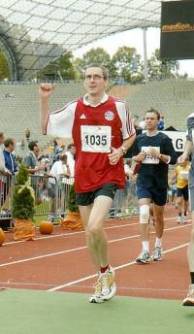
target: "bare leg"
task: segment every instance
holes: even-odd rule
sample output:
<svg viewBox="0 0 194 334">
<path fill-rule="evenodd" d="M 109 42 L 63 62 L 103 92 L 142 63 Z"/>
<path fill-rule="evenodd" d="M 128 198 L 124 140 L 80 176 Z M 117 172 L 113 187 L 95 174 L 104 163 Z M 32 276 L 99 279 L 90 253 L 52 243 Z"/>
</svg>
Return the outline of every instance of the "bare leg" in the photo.
<svg viewBox="0 0 194 334">
<path fill-rule="evenodd" d="M 89 249 L 89 242 L 87 232 L 88 223 L 91 212 L 93 205 L 88 205 L 90 206 L 79 206 L 79 209 L 83 223 L 84 223 L 84 227 L 86 232 L 86 238 L 88 247 Z M 90 254 L 92 258 L 92 260 L 98 270 L 99 270 L 99 261 L 97 255 L 96 257 L 96 252 L 90 252 Z"/>
<path fill-rule="evenodd" d="M 155 222 L 155 226 L 156 234 L 157 238 L 161 239 L 163 235 L 164 227 L 164 206 L 159 206 L 155 204 L 154 203 L 153 209 L 154 207 L 154 215 L 156 220 Z"/>
<path fill-rule="evenodd" d="M 106 237 L 105 233 L 103 229 L 103 224 L 107 214 L 112 204 L 112 199 L 106 196 L 98 196 L 94 202 L 93 207 L 87 212 L 83 210 L 83 206 L 79 207 L 81 215 L 85 220 L 86 224 L 86 231 L 87 241 L 88 247 L 94 263 L 99 271 L 101 267 L 105 267 L 108 265 L 107 244 Z"/>
</svg>

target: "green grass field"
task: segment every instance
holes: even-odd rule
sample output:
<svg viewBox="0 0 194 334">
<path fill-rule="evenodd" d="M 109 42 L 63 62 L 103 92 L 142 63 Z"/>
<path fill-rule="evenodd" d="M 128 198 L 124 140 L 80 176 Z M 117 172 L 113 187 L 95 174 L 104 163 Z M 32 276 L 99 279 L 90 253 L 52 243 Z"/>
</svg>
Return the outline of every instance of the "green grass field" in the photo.
<svg viewBox="0 0 194 334">
<path fill-rule="evenodd" d="M 110 301 L 103 304 L 89 304 L 87 300 L 88 296 L 85 294 L 65 293 L 57 292 L 57 293 L 20 290 L 5 290 L 0 293 L 0 315 L 1 319 L 0 334 L 73 334 L 77 333 L 82 334 L 100 334 L 105 333 L 118 334 L 190 334 L 194 332 L 194 308 L 185 308 L 180 305 L 180 301 L 171 301 L 152 299 L 133 298 L 125 297 L 117 297 Z"/>
</svg>

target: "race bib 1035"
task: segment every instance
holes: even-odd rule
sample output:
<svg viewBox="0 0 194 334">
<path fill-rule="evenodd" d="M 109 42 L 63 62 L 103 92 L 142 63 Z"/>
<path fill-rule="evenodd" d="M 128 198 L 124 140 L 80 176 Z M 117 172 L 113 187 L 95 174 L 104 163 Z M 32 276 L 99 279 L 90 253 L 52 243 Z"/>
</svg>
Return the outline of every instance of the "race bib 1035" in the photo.
<svg viewBox="0 0 194 334">
<path fill-rule="evenodd" d="M 82 125 L 81 128 L 81 138 L 82 150 L 83 152 L 104 153 L 109 153 L 111 150 L 111 127 L 109 126 L 100 126 L 86 125 Z"/>
</svg>

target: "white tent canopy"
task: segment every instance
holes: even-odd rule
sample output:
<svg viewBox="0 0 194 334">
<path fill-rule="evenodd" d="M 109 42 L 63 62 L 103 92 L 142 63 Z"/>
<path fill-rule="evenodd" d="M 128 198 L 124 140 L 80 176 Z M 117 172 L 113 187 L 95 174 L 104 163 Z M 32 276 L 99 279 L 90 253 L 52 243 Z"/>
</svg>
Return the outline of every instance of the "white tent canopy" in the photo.
<svg viewBox="0 0 194 334">
<path fill-rule="evenodd" d="M 6 40 L 8 44 L 14 51 L 20 68 L 20 77 L 30 77 L 34 71 L 41 68 L 51 60 L 59 56 L 66 50 L 73 50 L 98 39 L 114 33 L 131 29 L 138 27 L 160 27 L 161 0 L 76 0 L 0 0 L 0 36 Z"/>
</svg>

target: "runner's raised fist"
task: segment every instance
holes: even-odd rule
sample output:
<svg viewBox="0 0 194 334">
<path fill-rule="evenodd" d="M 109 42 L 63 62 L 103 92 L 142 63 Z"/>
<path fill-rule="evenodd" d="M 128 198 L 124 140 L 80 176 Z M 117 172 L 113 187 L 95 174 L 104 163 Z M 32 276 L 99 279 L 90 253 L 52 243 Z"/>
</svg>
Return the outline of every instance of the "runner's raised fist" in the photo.
<svg viewBox="0 0 194 334">
<path fill-rule="evenodd" d="M 39 93 L 41 97 L 50 97 L 52 93 L 54 90 L 54 85 L 53 85 L 49 83 L 42 83 L 39 88 Z"/>
</svg>

